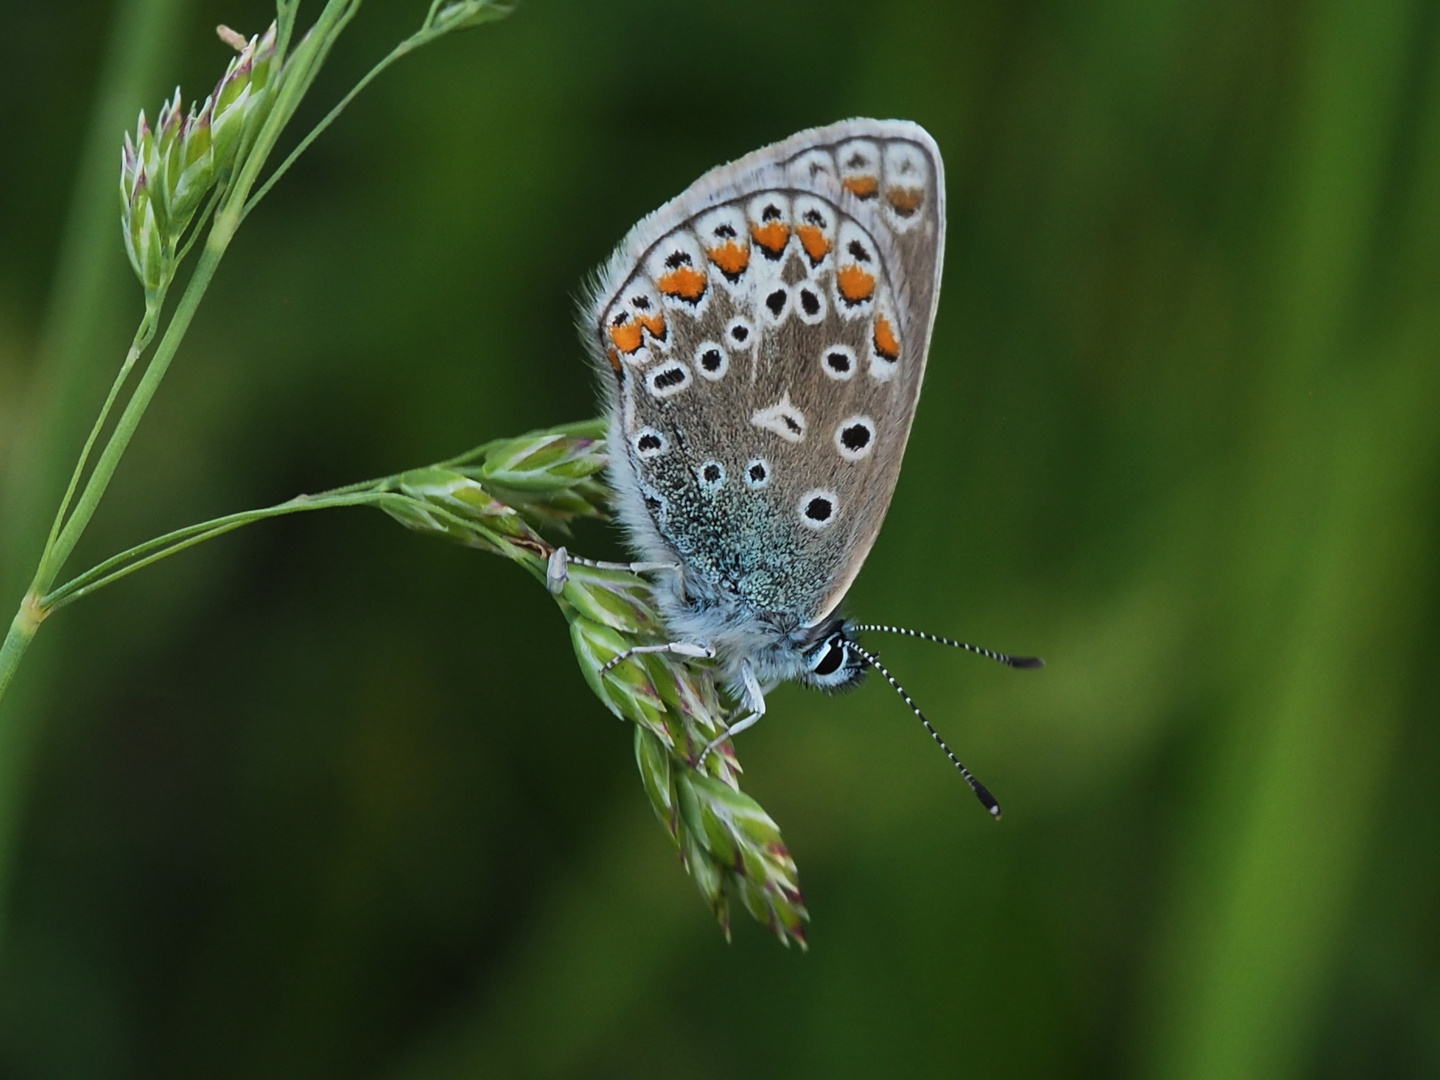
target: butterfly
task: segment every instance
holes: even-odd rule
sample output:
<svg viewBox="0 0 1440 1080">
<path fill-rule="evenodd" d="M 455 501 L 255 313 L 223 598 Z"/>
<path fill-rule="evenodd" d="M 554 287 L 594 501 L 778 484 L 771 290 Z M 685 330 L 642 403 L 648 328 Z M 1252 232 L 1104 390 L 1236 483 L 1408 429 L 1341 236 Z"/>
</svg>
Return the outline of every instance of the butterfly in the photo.
<svg viewBox="0 0 1440 1080">
<path fill-rule="evenodd" d="M 924 129 L 910 121 L 854 119 L 800 133 L 712 170 L 633 227 L 593 283 L 580 330 L 597 368 L 609 424 L 609 480 L 616 494 L 615 514 L 641 560 L 629 568 L 655 572 L 654 592 L 670 641 L 635 647 L 611 660 L 610 667 L 637 653 L 661 651 L 715 660 L 722 683 L 741 707 L 719 743 L 763 717 L 766 692 L 786 680 L 829 691 L 854 687 L 874 668 L 900 693 L 990 812 L 999 818 L 999 804 L 959 760 L 888 670 L 857 639 L 864 631 L 889 631 L 954 645 L 1019 668 L 1041 666 L 1037 658 L 1013 657 L 922 632 L 848 622 L 838 609 L 872 548 L 892 499 L 920 394 L 939 295 L 945 236 L 944 173 L 938 146 Z M 551 578 L 562 581 L 568 552 L 557 548 Z"/>
</svg>

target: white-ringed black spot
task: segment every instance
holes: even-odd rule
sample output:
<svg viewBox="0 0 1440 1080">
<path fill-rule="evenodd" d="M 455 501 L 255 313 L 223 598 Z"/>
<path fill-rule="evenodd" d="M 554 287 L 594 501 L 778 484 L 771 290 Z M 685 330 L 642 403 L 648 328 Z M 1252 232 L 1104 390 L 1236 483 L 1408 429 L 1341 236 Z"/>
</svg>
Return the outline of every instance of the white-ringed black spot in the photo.
<svg viewBox="0 0 1440 1080">
<path fill-rule="evenodd" d="M 827 307 L 823 291 L 804 282 L 795 289 L 795 300 L 798 316 L 805 323 L 813 326 L 825 321 Z"/>
<path fill-rule="evenodd" d="M 834 438 L 836 449 L 845 460 L 855 462 L 867 457 L 873 449 L 875 430 L 874 422 L 868 416 L 856 415 L 842 421 L 836 428 Z"/>
<path fill-rule="evenodd" d="M 772 320 L 777 322 L 782 320 L 791 298 L 787 289 L 780 287 L 769 292 L 764 299 L 764 304 Z"/>
<path fill-rule="evenodd" d="M 839 504 L 834 492 L 816 489 L 808 492 L 801 497 L 798 508 L 801 523 L 810 528 L 817 530 L 825 528 L 838 517 Z"/>
<path fill-rule="evenodd" d="M 662 433 L 651 427 L 645 427 L 636 432 L 632 438 L 632 443 L 638 456 L 644 459 L 652 458 L 664 453 L 669 447 L 668 441 Z"/>
<path fill-rule="evenodd" d="M 858 262 L 864 263 L 872 261 L 872 255 L 859 240 L 852 239 L 847 246 L 847 250 L 852 257 Z"/>
<path fill-rule="evenodd" d="M 763 209 L 760 216 L 762 222 L 768 222 L 778 220 L 783 216 L 783 212 L 778 206 L 773 203 L 769 203 Z"/>
<path fill-rule="evenodd" d="M 825 228 L 826 222 L 824 216 L 818 209 L 812 208 L 804 212 L 802 218 L 807 224 L 816 226 L 821 228 Z"/>
<path fill-rule="evenodd" d="M 826 348 L 822 353 L 820 358 L 823 370 L 831 378 L 840 381 L 848 381 L 855 373 L 856 361 L 854 350 L 850 346 L 843 344 L 836 344 Z"/>
<path fill-rule="evenodd" d="M 733 226 L 727 223 L 722 223 L 713 230 L 713 235 L 720 239 L 734 239 L 737 235 L 737 231 Z"/>
<path fill-rule="evenodd" d="M 668 511 L 668 501 L 664 496 L 650 488 L 646 487 L 642 489 L 642 498 L 646 509 L 654 520 L 664 522 Z"/>
<path fill-rule="evenodd" d="M 704 462 L 698 471 L 698 476 L 701 488 L 709 492 L 717 491 L 723 486 L 725 479 L 725 471 L 723 465 L 717 461 L 711 460 Z"/>
<path fill-rule="evenodd" d="M 681 362 L 673 360 L 652 370 L 647 377 L 647 388 L 652 395 L 658 398 L 664 398 L 684 390 L 692 380 L 690 370 Z"/>
<path fill-rule="evenodd" d="M 747 320 L 736 317 L 726 329 L 726 336 L 738 346 L 747 346 L 753 335 L 753 328 Z"/>
<path fill-rule="evenodd" d="M 664 267 L 671 269 L 677 269 L 682 266 L 687 266 L 692 265 L 692 259 L 691 255 L 683 250 L 676 250 L 664 259 Z"/>
<path fill-rule="evenodd" d="M 631 304 L 636 308 L 640 310 L 648 310 L 651 306 L 651 300 L 646 296 L 642 294 L 632 297 Z"/>
<path fill-rule="evenodd" d="M 760 490 L 768 486 L 770 479 L 770 467 L 767 461 L 762 458 L 753 459 L 746 465 L 744 479 L 747 486 L 753 490 Z"/>
<path fill-rule="evenodd" d="M 706 341 L 697 346 L 693 362 L 695 368 L 702 377 L 712 381 L 719 381 L 728 371 L 729 360 L 728 353 L 721 344 L 711 341 Z"/>
</svg>

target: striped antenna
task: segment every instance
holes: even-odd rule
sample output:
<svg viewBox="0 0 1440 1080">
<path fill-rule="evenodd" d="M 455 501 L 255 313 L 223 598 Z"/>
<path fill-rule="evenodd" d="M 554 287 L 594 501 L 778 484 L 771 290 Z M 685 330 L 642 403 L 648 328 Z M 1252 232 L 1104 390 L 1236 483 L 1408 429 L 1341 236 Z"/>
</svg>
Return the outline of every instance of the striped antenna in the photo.
<svg viewBox="0 0 1440 1080">
<path fill-rule="evenodd" d="M 1044 660 L 1038 657 L 1016 657 L 945 637 L 920 631 L 883 625 L 854 625 L 846 628 L 854 632 L 882 632 L 913 637 L 961 649 L 993 660 L 1017 669 L 1035 669 L 1044 667 Z"/>
<path fill-rule="evenodd" d="M 903 687 L 881 663 L 876 655 L 872 654 L 853 642 L 847 642 L 846 647 L 852 650 L 884 677 L 908 705 L 937 744 L 960 773 L 981 803 L 995 820 L 1000 820 L 1002 813 L 998 802 L 985 786 L 977 779 L 957 757 Z"/>
</svg>

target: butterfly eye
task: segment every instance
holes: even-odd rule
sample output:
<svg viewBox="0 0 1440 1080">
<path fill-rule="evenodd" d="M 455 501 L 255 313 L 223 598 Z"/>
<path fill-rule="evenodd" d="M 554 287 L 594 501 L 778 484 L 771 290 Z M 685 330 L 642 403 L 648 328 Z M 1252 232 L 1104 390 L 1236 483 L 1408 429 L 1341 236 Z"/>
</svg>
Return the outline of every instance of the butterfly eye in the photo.
<svg viewBox="0 0 1440 1080">
<path fill-rule="evenodd" d="M 841 666 L 845 658 L 845 649 L 842 638 L 837 636 L 830 639 L 825 650 L 821 655 L 819 660 L 812 670 L 813 674 L 820 676 L 826 676 L 833 675 Z"/>
</svg>

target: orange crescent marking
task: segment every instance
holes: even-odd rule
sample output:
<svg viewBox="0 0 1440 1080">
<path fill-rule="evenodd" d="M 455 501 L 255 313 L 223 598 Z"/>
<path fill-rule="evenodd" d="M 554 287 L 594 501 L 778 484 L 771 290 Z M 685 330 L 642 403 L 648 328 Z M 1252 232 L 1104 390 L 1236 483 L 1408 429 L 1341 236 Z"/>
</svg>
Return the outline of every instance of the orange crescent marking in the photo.
<svg viewBox="0 0 1440 1080">
<path fill-rule="evenodd" d="M 886 359 L 892 361 L 898 360 L 900 353 L 900 344 L 888 318 L 883 314 L 876 317 L 874 331 L 874 345 L 877 352 Z"/>
<path fill-rule="evenodd" d="M 875 278 L 857 265 L 842 266 L 837 275 L 837 282 L 843 298 L 850 304 L 856 304 L 869 299 L 874 294 Z"/>
<path fill-rule="evenodd" d="M 618 373 L 622 371 L 622 367 L 615 349 L 611 348 L 607 350 L 607 357 L 613 369 Z"/>
<path fill-rule="evenodd" d="M 657 283 L 661 292 L 669 296 L 677 297 L 694 304 L 704 295 L 708 282 L 704 272 L 689 266 L 682 266 L 661 277 Z"/>
<path fill-rule="evenodd" d="M 614 325 L 609 328 L 609 335 L 613 343 L 622 353 L 631 354 L 639 350 L 643 343 L 643 327 L 638 321 L 627 321 L 618 325 Z"/>
<path fill-rule="evenodd" d="M 749 246 L 730 240 L 721 246 L 707 250 L 707 255 L 720 269 L 726 275 L 733 278 L 744 272 L 748 265 L 750 255 Z"/>
<path fill-rule="evenodd" d="M 850 176 L 842 180 L 842 186 L 856 196 L 863 200 L 871 198 L 877 194 L 879 186 L 878 178 L 872 175 Z"/>
<path fill-rule="evenodd" d="M 914 214 L 923 201 L 924 193 L 923 189 L 915 188 L 891 187 L 886 192 L 887 201 L 901 217 L 908 217 Z"/>
<path fill-rule="evenodd" d="M 813 265 L 818 263 L 831 251 L 831 245 L 820 228 L 812 225 L 800 225 L 796 230 L 802 244 Z"/>
<path fill-rule="evenodd" d="M 757 243 L 771 253 L 777 255 L 782 252 L 788 241 L 790 231 L 787 225 L 778 221 L 772 221 L 763 225 L 751 223 L 750 228 L 752 235 Z"/>
<path fill-rule="evenodd" d="M 664 341 L 667 333 L 666 323 L 663 314 L 657 311 L 652 314 L 638 315 L 637 320 L 654 338 L 660 341 Z"/>
</svg>

